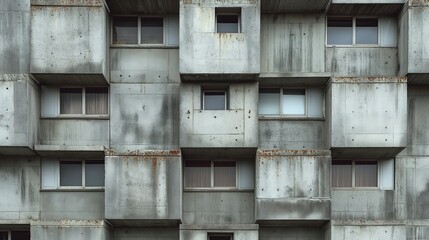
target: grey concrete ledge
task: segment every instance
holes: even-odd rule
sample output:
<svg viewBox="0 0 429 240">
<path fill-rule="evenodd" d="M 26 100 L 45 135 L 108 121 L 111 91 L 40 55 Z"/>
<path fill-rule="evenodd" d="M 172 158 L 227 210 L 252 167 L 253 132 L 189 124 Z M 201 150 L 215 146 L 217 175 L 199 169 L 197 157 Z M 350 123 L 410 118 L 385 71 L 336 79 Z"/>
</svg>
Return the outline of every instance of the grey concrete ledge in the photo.
<svg viewBox="0 0 429 240">
<path fill-rule="evenodd" d="M 408 2 L 408 6 L 413 7 L 429 6 L 429 0 L 409 0 Z"/>
<path fill-rule="evenodd" d="M 104 152 L 106 147 L 97 145 L 89 146 L 80 146 L 60 145 L 35 145 L 34 147 L 35 151 L 39 152 L 46 151 L 62 151 L 71 152 L 75 151 L 98 152 Z"/>
<path fill-rule="evenodd" d="M 257 150 L 257 156 L 260 157 L 281 156 L 331 156 L 331 151 L 329 150 L 308 149 L 306 150 L 283 150 L 271 149 L 269 150 Z"/>
<path fill-rule="evenodd" d="M 60 6 L 71 7 L 75 6 L 82 7 L 100 7 L 104 5 L 103 0 L 31 0 L 31 6 Z"/>
<path fill-rule="evenodd" d="M 0 81 L 11 81 L 26 80 L 30 80 L 30 75 L 28 74 L 0 74 Z"/>
<path fill-rule="evenodd" d="M 41 189 L 40 192 L 105 192 L 105 188 L 104 187 L 102 188 L 93 189 L 89 188 L 82 188 L 64 189 Z"/>
<path fill-rule="evenodd" d="M 180 149 L 166 150 L 131 150 L 120 152 L 112 148 L 107 148 L 103 151 L 105 152 L 105 156 L 163 156 L 176 157 L 180 157 L 181 155 L 181 151 Z"/>
<path fill-rule="evenodd" d="M 258 230 L 260 225 L 256 224 L 223 224 L 217 225 L 217 224 L 197 225 L 191 225 L 181 224 L 180 226 L 180 230 Z"/>
<path fill-rule="evenodd" d="M 114 44 L 110 45 L 110 48 L 115 49 L 179 49 L 179 47 L 178 45 L 176 46 L 157 45 L 112 45 Z"/>
<path fill-rule="evenodd" d="M 183 192 L 229 192 L 227 193 L 233 192 L 237 192 L 241 193 L 244 192 L 253 193 L 254 191 L 254 189 L 243 189 L 245 190 L 237 189 L 218 189 L 212 188 L 214 189 L 184 189 Z"/>
<path fill-rule="evenodd" d="M 110 117 L 108 116 L 87 116 L 81 115 L 83 116 L 67 116 L 49 117 L 40 117 L 41 120 L 110 120 Z"/>
<path fill-rule="evenodd" d="M 402 226 L 406 224 L 406 221 L 402 220 L 331 220 L 331 226 Z"/>
<path fill-rule="evenodd" d="M 259 76 L 259 78 L 330 78 L 331 76 L 331 72 L 286 72 L 282 73 L 266 72 L 261 72 Z"/>
<path fill-rule="evenodd" d="M 259 121 L 325 121 L 325 118 L 317 118 L 299 117 L 293 117 L 275 116 L 259 116 Z"/>
<path fill-rule="evenodd" d="M 407 84 L 407 77 L 403 77 L 396 76 L 392 77 L 332 77 L 330 80 L 331 83 L 403 83 Z"/>
<path fill-rule="evenodd" d="M 35 226 L 35 227 L 39 226 L 43 227 L 44 226 L 67 226 L 74 227 L 72 226 L 81 227 L 105 227 L 107 226 L 107 222 L 103 220 L 61 220 L 57 221 L 51 220 L 37 220 L 35 221 L 31 221 L 31 227 Z"/>
</svg>

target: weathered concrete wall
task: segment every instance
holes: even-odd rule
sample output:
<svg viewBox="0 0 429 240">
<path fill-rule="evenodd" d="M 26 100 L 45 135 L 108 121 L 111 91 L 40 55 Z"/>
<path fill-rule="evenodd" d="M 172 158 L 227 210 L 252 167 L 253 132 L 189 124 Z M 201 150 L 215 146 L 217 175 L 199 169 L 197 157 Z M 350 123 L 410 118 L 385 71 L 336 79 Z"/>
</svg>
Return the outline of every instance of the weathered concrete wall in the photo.
<svg viewBox="0 0 429 240">
<path fill-rule="evenodd" d="M 328 240 L 323 238 L 322 229 L 321 227 L 271 227 L 263 226 L 265 227 L 260 227 L 259 232 L 259 240 L 275 240 L 279 239 L 286 240 Z"/>
<path fill-rule="evenodd" d="M 139 153 L 143 155 L 132 156 L 132 152 L 127 156 L 106 156 L 105 161 L 106 176 L 105 183 L 105 217 L 111 221 L 118 220 L 153 220 L 155 221 L 180 220 L 182 203 L 181 199 L 182 191 L 182 172 L 180 152 L 176 151 L 148 151 Z"/>
<path fill-rule="evenodd" d="M 49 239 L 64 240 L 110 240 L 110 231 L 106 222 L 99 220 L 86 221 L 78 220 L 69 220 L 65 221 L 36 221 L 31 223 L 31 240 L 45 240 Z"/>
<path fill-rule="evenodd" d="M 149 149 L 177 149 L 179 144 L 178 122 L 179 96 L 179 84 L 122 84 L 110 84 L 110 130 L 111 148 L 118 152 Z"/>
<path fill-rule="evenodd" d="M 251 224 L 243 225 L 239 225 L 231 224 L 229 225 L 204 225 L 200 226 L 188 225 L 180 225 L 180 240 L 208 240 L 208 233 L 232 233 L 234 240 L 258 240 L 258 225 Z"/>
<path fill-rule="evenodd" d="M 321 14 L 263 14 L 261 18 L 261 72 L 264 73 L 311 72 L 325 72 L 325 44 L 323 40 L 325 39 L 325 15 Z"/>
<path fill-rule="evenodd" d="M 180 97 L 180 147 L 258 147 L 258 130 L 257 126 L 258 122 L 257 104 L 258 94 L 258 87 L 257 83 L 246 83 L 244 84 L 231 84 L 227 90 L 227 94 L 228 110 L 202 110 L 202 86 L 198 84 L 181 84 Z"/>
<path fill-rule="evenodd" d="M 141 83 L 150 84 L 173 83 L 180 83 L 179 68 L 179 49 L 138 49 L 116 48 L 110 48 L 111 66 L 110 70 L 111 78 L 111 83 Z"/>
<path fill-rule="evenodd" d="M 131 227 L 119 227 L 114 229 L 112 235 L 113 236 L 112 240 L 133 240 L 137 239 L 146 240 L 179 240 L 179 227 L 137 227 L 139 228 Z"/>
<path fill-rule="evenodd" d="M 394 191 L 380 190 L 334 190 L 331 192 L 332 204 L 332 219 L 339 220 L 391 220 L 396 218 L 395 214 L 394 195 Z"/>
<path fill-rule="evenodd" d="M 57 145 L 80 146 L 88 146 L 86 145 L 95 146 L 93 145 L 109 147 L 109 120 L 105 119 L 100 120 L 94 119 L 75 119 L 77 118 L 70 119 L 42 118 L 40 121 L 39 140 L 39 144 L 44 145 Z"/>
<path fill-rule="evenodd" d="M 40 163 L 39 158 L 35 157 L 18 158 L 16 157 L 0 157 L 0 178 L 1 182 L 0 207 L 0 221 L 4 222 L 13 223 L 13 222 L 28 223 L 32 220 L 39 219 L 39 201 L 40 197 L 39 193 L 40 185 Z"/>
<path fill-rule="evenodd" d="M 25 74 L 29 72 L 30 66 L 30 0 L 18 0 L 14 1 L 1 1 L 0 6 L 0 57 L 0 73 L 19 74 Z"/>
<path fill-rule="evenodd" d="M 429 4 L 428 6 L 410 7 L 408 9 L 408 62 L 408 73 L 428 73 L 429 65 L 429 44 L 427 40 L 429 39 L 429 30 L 427 24 L 429 21 Z"/>
<path fill-rule="evenodd" d="M 406 76 L 408 72 L 408 61 L 409 55 L 408 48 L 409 42 L 408 44 L 409 22 L 409 13 L 405 7 L 401 12 L 398 17 L 398 56 L 399 70 L 398 74 L 401 76 Z"/>
<path fill-rule="evenodd" d="M 398 71 L 398 52 L 397 48 L 386 48 L 388 47 L 381 48 L 365 48 L 361 47 L 357 48 L 345 47 L 326 47 L 326 68 L 327 72 L 331 72 L 333 76 L 355 77 L 360 76 L 396 76 Z"/>
<path fill-rule="evenodd" d="M 275 12 L 283 13 L 286 12 L 324 12 L 329 5 L 332 0 L 311 0 L 307 1 L 293 0 L 283 1 L 285 0 L 262 0 L 261 3 L 261 11 L 270 13 Z"/>
<path fill-rule="evenodd" d="M 201 225 L 222 224 L 249 224 L 254 223 L 254 192 L 183 192 L 183 218 L 182 220 L 183 224 L 197 224 Z"/>
<path fill-rule="evenodd" d="M 188 1 L 180 0 L 180 73 L 183 74 L 221 74 L 225 73 L 236 74 L 256 74 L 260 72 L 260 4 L 259 0 L 251 0 L 217 1 L 213 0 L 203 1 Z M 216 33 L 216 15 L 215 8 L 229 8 L 234 7 L 241 8 L 240 33 Z"/>
<path fill-rule="evenodd" d="M 40 113 L 39 95 L 37 85 L 25 74 L 1 74 L 0 79 L 0 155 L 4 154 L 19 155 L 32 154 L 31 150 L 37 139 L 38 117 Z"/>
<path fill-rule="evenodd" d="M 290 151 L 282 150 L 261 150 L 257 152 L 256 169 L 256 186 L 255 190 L 256 204 L 256 221 L 275 220 L 325 220 L 330 219 L 331 210 L 330 189 L 330 163 L 331 159 L 329 151 L 303 150 Z"/>
<path fill-rule="evenodd" d="M 404 225 L 398 224 L 394 224 L 387 222 L 383 223 L 360 221 L 362 222 L 349 222 L 343 223 L 339 222 L 336 226 L 336 222 L 332 223 L 331 232 L 331 240 L 359 240 L 363 239 L 380 240 L 401 240 L 406 239 L 406 229 Z"/>
<path fill-rule="evenodd" d="M 337 157 L 346 157 L 348 149 L 352 153 L 353 149 L 372 148 L 370 152 L 362 153 L 361 157 L 385 157 L 394 156 L 406 146 L 407 142 L 407 106 L 406 102 L 407 94 L 407 85 L 405 79 L 401 78 L 332 78 L 328 86 L 327 96 L 328 108 L 327 122 L 328 128 L 328 146 L 335 148 L 339 151 L 333 150 L 333 155 L 338 154 L 345 154 Z"/>
<path fill-rule="evenodd" d="M 56 74 L 57 82 L 62 81 L 60 76 L 64 74 L 91 75 L 95 78 L 101 77 L 108 80 L 108 68 L 107 49 L 109 37 L 107 35 L 108 29 L 107 14 L 102 1 L 83 1 L 70 5 L 73 1 L 69 2 L 65 1 L 33 1 L 31 9 L 31 71 L 36 77 L 40 74 Z M 52 79 L 47 79 L 41 76 L 39 80 L 52 82 Z"/>
<path fill-rule="evenodd" d="M 413 222 L 410 224 L 406 226 L 406 240 L 424 240 L 429 239 L 429 226 L 427 222 L 425 221 L 421 221 L 423 222 Z"/>
<path fill-rule="evenodd" d="M 45 191 L 40 193 L 40 218 L 44 220 L 95 220 L 104 219 L 104 192 L 94 192 L 82 190 L 81 192 L 77 191 L 73 191 L 69 192 L 65 191 L 56 190 L 54 191 Z"/>
<path fill-rule="evenodd" d="M 259 149 L 284 149 L 288 150 L 307 149 L 325 149 L 325 121 L 303 121 L 289 120 L 291 121 L 283 120 L 259 120 Z"/>
</svg>

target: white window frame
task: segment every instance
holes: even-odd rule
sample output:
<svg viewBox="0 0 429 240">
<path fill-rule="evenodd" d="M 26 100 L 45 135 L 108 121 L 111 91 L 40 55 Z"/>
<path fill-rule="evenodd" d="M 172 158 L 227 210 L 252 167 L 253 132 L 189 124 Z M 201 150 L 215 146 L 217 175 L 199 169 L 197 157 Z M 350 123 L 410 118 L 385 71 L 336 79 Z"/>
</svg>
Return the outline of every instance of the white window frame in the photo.
<svg viewBox="0 0 429 240">
<path fill-rule="evenodd" d="M 212 89 L 210 90 L 203 90 L 202 93 L 202 105 L 201 109 L 207 111 L 223 111 L 228 110 L 228 91 L 226 90 L 218 89 L 220 90 Z M 223 110 L 206 110 L 205 107 L 205 94 L 211 92 L 224 92 L 225 94 L 225 105 Z"/>
<path fill-rule="evenodd" d="M 239 189 L 238 184 L 239 186 L 239 161 L 237 160 L 230 160 L 228 159 L 224 160 L 220 159 L 212 160 L 207 160 L 201 159 L 197 160 L 193 160 L 189 159 L 191 160 L 186 160 L 185 159 L 183 168 L 184 170 L 183 178 L 183 182 L 185 183 L 186 171 L 186 161 L 210 161 L 210 172 L 211 186 L 209 187 L 190 187 L 184 186 L 185 191 L 186 190 L 235 190 Z M 235 162 L 235 168 L 236 174 L 235 187 L 215 187 L 214 184 L 214 162 L 224 162 L 226 161 Z"/>
<path fill-rule="evenodd" d="M 309 106 L 309 99 L 308 88 L 304 87 L 261 87 L 258 89 L 279 89 L 280 97 L 279 102 L 280 100 L 279 107 L 279 114 L 257 114 L 261 117 L 267 118 L 271 117 L 292 118 L 321 118 L 319 117 L 310 117 L 308 112 Z M 297 89 L 304 90 L 305 92 L 305 97 L 304 112 L 306 112 L 302 115 L 294 114 L 283 114 L 283 100 L 284 90 L 294 90 L 292 89 Z M 324 109 L 322 109 L 322 113 L 324 116 Z M 258 90 L 258 95 L 260 94 Z"/>
<path fill-rule="evenodd" d="M 110 106 L 110 89 L 109 87 L 101 86 L 87 86 L 83 87 L 75 86 L 60 86 L 58 89 L 58 98 L 57 96 L 58 102 L 58 107 L 57 111 L 59 117 L 78 117 L 82 116 L 91 117 L 105 117 L 109 116 Z M 86 88 L 106 88 L 107 90 L 107 114 L 91 114 L 87 115 L 86 112 Z M 78 88 L 82 89 L 82 113 L 80 114 L 61 114 L 61 89 L 69 89 L 71 88 Z"/>
<path fill-rule="evenodd" d="M 103 163 L 105 167 L 105 163 L 103 160 L 91 159 L 80 160 L 72 159 L 62 159 L 58 161 L 58 174 L 57 178 L 58 180 L 58 189 L 103 189 L 106 187 L 104 186 L 86 186 L 85 177 L 87 176 L 85 175 L 86 169 L 86 161 L 98 161 L 103 162 Z M 82 163 L 82 170 L 81 168 L 82 174 L 82 186 L 61 186 L 61 162 L 78 162 Z"/>
<path fill-rule="evenodd" d="M 113 47 L 127 47 L 131 46 L 148 47 L 155 47 L 166 46 L 166 35 L 167 31 L 166 22 L 166 16 L 162 15 L 115 15 L 111 17 L 111 28 L 110 45 Z M 137 18 L 137 44 L 114 44 L 113 41 L 113 33 L 114 29 L 113 18 L 116 17 L 133 17 Z M 162 18 L 163 22 L 163 42 L 158 44 L 145 44 L 141 43 L 141 36 L 142 32 L 141 28 L 142 24 L 141 25 L 142 18 Z"/>
<path fill-rule="evenodd" d="M 234 34 L 241 33 L 241 14 L 239 13 L 229 13 L 217 12 L 215 18 L 215 32 L 218 34 Z M 236 33 L 222 33 L 218 32 L 218 16 L 221 15 L 232 15 L 237 16 L 238 20 L 237 24 L 237 28 L 238 28 Z"/>
<path fill-rule="evenodd" d="M 376 159 L 333 159 L 333 161 L 352 161 L 352 186 L 350 187 L 335 187 L 334 188 L 332 178 L 331 181 L 331 186 L 333 189 L 337 189 L 339 190 L 344 189 L 363 190 L 376 190 L 380 189 L 380 160 Z M 356 184 L 355 179 L 356 179 L 355 162 L 357 161 L 361 162 L 359 161 L 377 162 L 377 186 L 375 187 L 356 187 Z M 332 163 L 331 168 L 332 173 L 333 171 L 333 167 L 334 165 Z"/>
<path fill-rule="evenodd" d="M 326 28 L 325 29 L 325 43 L 326 47 L 381 47 L 380 36 L 381 36 L 380 17 L 378 16 L 326 16 L 326 20 L 325 24 Z M 352 44 L 341 45 L 339 44 L 328 44 L 328 18 L 335 18 L 338 17 L 345 17 L 352 18 Z M 377 44 L 356 44 L 356 19 L 363 19 L 365 18 L 377 18 L 378 23 L 377 30 Z"/>
</svg>

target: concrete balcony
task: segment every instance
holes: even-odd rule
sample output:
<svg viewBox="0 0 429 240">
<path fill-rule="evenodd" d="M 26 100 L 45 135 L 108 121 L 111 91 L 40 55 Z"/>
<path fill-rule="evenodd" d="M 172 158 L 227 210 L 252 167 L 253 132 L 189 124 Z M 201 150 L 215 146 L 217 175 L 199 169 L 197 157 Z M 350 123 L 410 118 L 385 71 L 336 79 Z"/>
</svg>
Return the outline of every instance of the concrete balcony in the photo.
<svg viewBox="0 0 429 240">
<path fill-rule="evenodd" d="M 170 14 L 179 12 L 179 0 L 147 0 L 143 1 L 127 0 L 123 0 L 119 1 L 115 0 L 106 0 L 107 6 L 108 4 L 109 9 L 112 14 L 153 14 L 151 15 L 158 14 Z"/>
<path fill-rule="evenodd" d="M 108 34 L 108 13 L 104 6 L 103 1 L 94 1 L 86 0 L 77 2 L 75 1 L 56 1 L 34 0 L 31 3 L 31 48 L 30 71 L 41 84 L 78 85 L 107 85 L 109 77 L 108 67 L 107 48 L 109 40 Z"/>
<path fill-rule="evenodd" d="M 332 0 L 313 0 L 309 1 L 291 0 L 261 0 L 261 8 L 262 12 L 271 13 L 277 13 L 304 12 L 325 12 Z"/>
<path fill-rule="evenodd" d="M 114 152 L 108 151 L 105 160 L 106 177 L 105 182 L 105 218 L 114 225 L 127 226 L 163 224 L 161 225 L 176 225 L 181 221 L 182 209 L 182 173 L 181 156 L 180 151 L 159 151 L 129 152 L 128 155 L 117 156 Z"/>
<path fill-rule="evenodd" d="M 34 155 L 33 147 L 37 140 L 38 117 L 39 113 L 39 96 L 37 84 L 26 74 L 0 74 L 0 155 Z"/>
<path fill-rule="evenodd" d="M 404 5 L 408 1 L 404 0 L 332 0 L 329 8 L 328 15 L 340 15 L 344 16 L 363 15 L 381 16 L 384 15 L 395 15 L 399 14 Z"/>
<path fill-rule="evenodd" d="M 256 185 L 255 192 L 256 222 L 262 224 L 272 224 L 276 225 L 281 224 L 291 225 L 307 222 L 322 226 L 324 222 L 329 221 L 331 212 L 330 185 L 330 163 L 331 159 L 330 152 L 325 150 L 259 150 L 257 153 L 256 168 Z"/>
<path fill-rule="evenodd" d="M 331 148 L 333 158 L 372 158 L 393 157 L 401 151 L 407 146 L 407 83 L 405 78 L 395 77 L 390 78 L 332 78 L 328 86 L 327 95 L 327 112 L 326 116 L 328 121 L 327 133 L 328 144 Z"/>
<path fill-rule="evenodd" d="M 258 90 L 256 82 L 246 84 L 232 84 L 225 88 L 227 105 L 225 110 L 203 110 L 203 99 L 204 89 L 201 85 L 195 84 L 181 84 L 180 109 L 179 115 L 180 117 L 180 148 L 210 148 L 214 147 L 235 148 L 256 148 L 258 145 L 258 130 L 257 126 L 258 122 L 257 103 Z"/>
<path fill-rule="evenodd" d="M 56 221 L 33 221 L 30 226 L 31 232 L 31 240 L 58 239 L 80 239 L 103 240 L 107 240 L 111 239 L 110 234 L 110 227 L 108 223 L 102 220 L 78 220 Z"/>
<path fill-rule="evenodd" d="M 427 40 L 429 36 L 429 30 L 427 27 L 427 23 L 429 20 L 429 3 L 426 1 L 409 1 L 409 5 L 402 13 L 399 19 L 399 49 L 400 75 L 403 76 L 407 76 L 409 84 L 429 84 L 429 44 Z"/>
<path fill-rule="evenodd" d="M 242 0 L 232 3 L 229 1 L 184 1 L 182 0 L 180 4 L 180 48 L 179 52 L 181 81 L 211 81 L 215 82 L 224 81 L 256 81 L 256 78 L 260 71 L 260 10 L 259 1 Z M 221 32 L 217 27 L 218 16 L 223 14 L 238 16 L 238 22 L 234 24 L 236 30 Z"/>
</svg>

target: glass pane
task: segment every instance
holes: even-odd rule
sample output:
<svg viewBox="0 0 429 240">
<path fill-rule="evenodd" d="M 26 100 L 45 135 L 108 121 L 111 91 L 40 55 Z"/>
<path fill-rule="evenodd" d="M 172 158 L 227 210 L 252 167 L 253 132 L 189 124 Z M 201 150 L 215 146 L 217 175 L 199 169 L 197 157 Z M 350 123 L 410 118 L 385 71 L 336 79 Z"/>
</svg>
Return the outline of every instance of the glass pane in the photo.
<svg viewBox="0 0 429 240">
<path fill-rule="evenodd" d="M 60 186 L 82 186 L 82 162 L 78 161 L 61 161 L 60 164 Z"/>
<path fill-rule="evenodd" d="M 61 88 L 60 91 L 60 114 L 82 114 L 82 88 Z"/>
<path fill-rule="evenodd" d="M 225 110 L 226 108 L 226 94 L 224 91 L 220 91 L 218 92 L 204 92 L 204 110 Z"/>
<path fill-rule="evenodd" d="M 209 236 L 209 240 L 230 240 L 234 239 L 232 238 L 232 234 L 227 234 L 223 235 L 219 234 L 210 234 Z"/>
<path fill-rule="evenodd" d="M 343 18 L 345 17 L 339 18 L 334 18 L 330 17 L 328 19 L 327 40 L 327 44 L 330 45 L 352 45 L 353 43 L 353 20 L 351 17 Z"/>
<path fill-rule="evenodd" d="M 141 19 L 141 38 L 142 44 L 163 44 L 163 18 L 146 18 L 146 17 Z"/>
<path fill-rule="evenodd" d="M 292 115 L 305 115 L 305 89 L 284 89 L 283 92 L 283 114 Z"/>
<path fill-rule="evenodd" d="M 333 160 L 332 163 L 332 186 L 335 187 L 352 187 L 352 161 L 337 160 Z"/>
<path fill-rule="evenodd" d="M 186 161 L 185 164 L 185 187 L 196 188 L 198 187 L 203 188 L 207 188 L 211 187 L 211 162 L 209 161 Z"/>
<path fill-rule="evenodd" d="M 97 187 L 104 186 L 105 174 L 104 162 L 102 161 L 85 161 L 85 186 L 90 187 Z"/>
<path fill-rule="evenodd" d="M 239 32 L 238 21 L 239 16 L 237 15 L 217 15 L 217 32 L 220 33 L 237 33 Z"/>
<path fill-rule="evenodd" d="M 138 28 L 137 17 L 113 17 L 113 44 L 137 44 L 138 40 L 137 33 L 138 35 Z"/>
<path fill-rule="evenodd" d="M 377 182 L 378 176 L 377 172 L 378 170 L 377 166 L 377 161 L 356 161 L 355 164 L 355 186 L 358 187 L 377 187 Z"/>
<path fill-rule="evenodd" d="M 8 232 L 0 232 L 0 240 L 8 240 Z"/>
<path fill-rule="evenodd" d="M 234 161 L 215 161 L 214 164 L 214 187 L 236 187 L 236 162 Z"/>
<path fill-rule="evenodd" d="M 30 232 L 28 231 L 12 231 L 11 234 L 11 240 L 30 240 Z"/>
<path fill-rule="evenodd" d="M 378 19 L 376 18 L 365 18 L 361 19 L 356 19 L 356 44 L 378 44 Z"/>
<path fill-rule="evenodd" d="M 280 89 L 260 89 L 259 92 L 259 114 L 262 115 L 279 115 L 280 113 Z"/>
<path fill-rule="evenodd" d="M 85 97 L 86 103 L 85 102 L 86 108 L 86 114 L 89 115 L 104 115 L 108 114 L 108 89 L 105 87 L 89 87 L 87 88 L 86 89 L 86 93 Z"/>
</svg>

